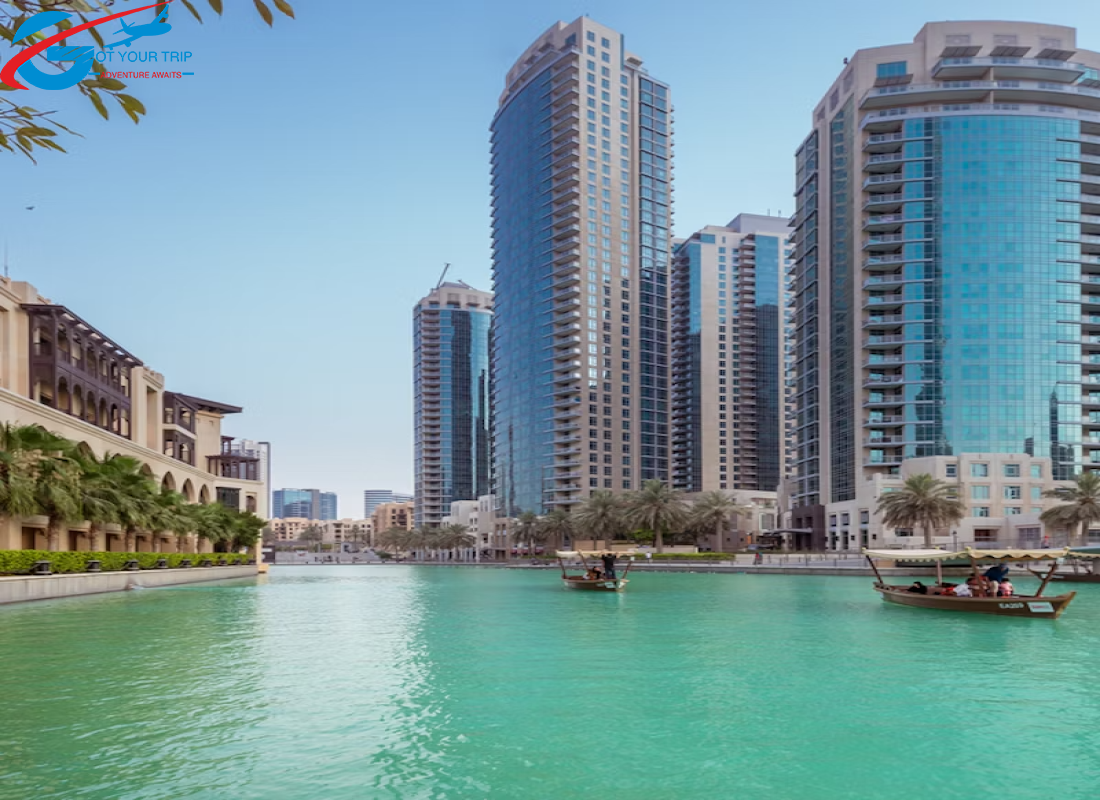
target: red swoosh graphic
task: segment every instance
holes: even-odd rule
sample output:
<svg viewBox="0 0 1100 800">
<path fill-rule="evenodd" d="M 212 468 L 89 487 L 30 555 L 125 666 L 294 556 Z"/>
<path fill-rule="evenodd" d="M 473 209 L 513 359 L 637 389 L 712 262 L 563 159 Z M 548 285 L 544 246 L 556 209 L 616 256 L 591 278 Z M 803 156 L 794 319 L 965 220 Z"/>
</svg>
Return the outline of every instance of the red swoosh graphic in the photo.
<svg viewBox="0 0 1100 800">
<path fill-rule="evenodd" d="M 29 89 L 16 80 L 16 71 L 31 58 L 54 44 L 64 40 L 79 32 L 125 16 L 164 5 L 173 0 L 162 0 L 154 4 L 118 13 L 95 20 L 80 24 L 46 39 L 33 46 L 23 50 L 8 62 L 0 72 L 0 82 L 15 89 Z"/>
</svg>

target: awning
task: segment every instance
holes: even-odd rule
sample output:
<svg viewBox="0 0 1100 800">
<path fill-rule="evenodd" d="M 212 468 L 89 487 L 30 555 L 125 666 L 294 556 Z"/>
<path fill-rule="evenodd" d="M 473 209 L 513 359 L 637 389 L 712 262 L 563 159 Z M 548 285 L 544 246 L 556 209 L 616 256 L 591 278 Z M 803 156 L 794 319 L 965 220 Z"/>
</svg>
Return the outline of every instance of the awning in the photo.
<svg viewBox="0 0 1100 800">
<path fill-rule="evenodd" d="M 1008 561 L 1055 560 L 1065 557 L 1070 554 L 1069 548 L 1053 549 L 1012 549 L 990 550 L 968 548 L 962 551 L 925 550 L 876 550 L 864 549 L 864 554 L 870 558 L 900 561 L 941 561 L 955 559 L 964 559 Z"/>
<path fill-rule="evenodd" d="M 569 558 L 580 557 L 597 558 L 609 553 L 613 554 L 616 558 L 624 556 L 634 556 L 639 554 L 635 550 L 624 551 L 618 551 L 598 550 L 596 551 L 557 551 L 556 555 L 560 558 Z"/>
<path fill-rule="evenodd" d="M 1066 555 L 1073 558 L 1096 559 L 1100 559 L 1100 551 L 1095 552 L 1073 551 L 1069 551 Z"/>
</svg>

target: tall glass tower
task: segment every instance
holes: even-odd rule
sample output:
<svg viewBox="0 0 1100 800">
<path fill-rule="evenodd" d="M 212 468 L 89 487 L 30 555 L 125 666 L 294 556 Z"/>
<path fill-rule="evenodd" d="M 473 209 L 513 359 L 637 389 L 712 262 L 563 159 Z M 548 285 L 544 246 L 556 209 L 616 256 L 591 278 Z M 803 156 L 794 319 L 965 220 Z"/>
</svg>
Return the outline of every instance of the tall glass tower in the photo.
<svg viewBox="0 0 1100 800">
<path fill-rule="evenodd" d="M 450 503 L 456 500 L 474 500 L 490 491 L 490 438 L 489 335 L 492 316 L 492 295 L 459 282 L 444 282 L 423 299 L 414 308 L 415 495 L 414 515 L 416 527 L 435 526 L 450 513 Z"/>
<path fill-rule="evenodd" d="M 557 23 L 536 40 L 510 69 L 492 128 L 492 214 L 495 310 L 492 355 L 494 379 L 494 485 L 498 506 L 506 515 L 571 507 L 597 488 L 623 492 L 650 478 L 669 479 L 668 336 L 668 275 L 671 205 L 671 97 L 667 86 L 647 75 L 638 57 L 626 52 L 621 34 L 583 17 L 570 24 Z"/>
<path fill-rule="evenodd" d="M 726 226 L 707 226 L 675 246 L 672 264 L 672 486 L 690 492 L 745 490 L 775 492 L 787 474 L 789 390 L 786 384 L 789 319 L 788 274 L 788 219 L 742 213 Z"/>
<path fill-rule="evenodd" d="M 797 452 L 793 528 L 821 530 L 824 505 L 852 500 L 869 480 L 898 474 L 905 459 L 929 456 L 1011 453 L 1050 459 L 1053 481 L 1100 463 L 1100 292 L 1100 211 L 1100 54 L 1077 49 L 1073 28 L 1025 23 L 963 21 L 927 24 L 912 43 L 857 51 L 813 112 L 813 131 L 798 150 L 795 283 Z"/>
</svg>

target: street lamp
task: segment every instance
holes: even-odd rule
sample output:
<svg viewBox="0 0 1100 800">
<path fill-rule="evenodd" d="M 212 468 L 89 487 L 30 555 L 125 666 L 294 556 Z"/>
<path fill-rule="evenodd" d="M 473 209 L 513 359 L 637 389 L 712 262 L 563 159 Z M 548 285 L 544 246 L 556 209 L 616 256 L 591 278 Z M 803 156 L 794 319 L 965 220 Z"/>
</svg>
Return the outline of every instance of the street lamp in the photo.
<svg viewBox="0 0 1100 800">
<path fill-rule="evenodd" d="M 953 530 L 951 534 L 953 541 L 953 551 L 958 552 L 958 536 L 957 531 Z"/>
</svg>

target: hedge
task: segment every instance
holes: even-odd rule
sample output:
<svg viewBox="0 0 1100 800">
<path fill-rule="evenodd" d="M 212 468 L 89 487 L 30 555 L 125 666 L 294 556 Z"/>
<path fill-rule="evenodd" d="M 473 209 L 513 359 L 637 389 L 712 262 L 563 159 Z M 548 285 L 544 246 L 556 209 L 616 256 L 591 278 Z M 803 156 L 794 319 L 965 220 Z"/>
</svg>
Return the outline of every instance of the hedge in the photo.
<svg viewBox="0 0 1100 800">
<path fill-rule="evenodd" d="M 89 552 L 24 550 L 0 551 L 0 574 L 23 575 L 31 572 L 37 561 L 49 561 L 51 573 L 86 573 L 88 561 L 97 560 L 101 562 L 101 571 L 120 571 L 129 560 L 136 560 L 142 569 L 155 569 L 158 559 L 166 559 L 169 568 L 178 568 L 183 560 L 190 559 L 195 568 L 202 560 L 209 559 L 215 564 L 224 559 L 230 566 L 246 564 L 254 557 L 250 554 L 212 553 L 191 554 L 183 553 L 166 554 L 158 553 Z"/>
<path fill-rule="evenodd" d="M 692 560 L 723 561 L 732 560 L 736 558 L 735 554 L 712 552 L 707 552 L 703 553 L 652 553 L 652 560 Z M 639 559 L 646 559 L 643 554 Z"/>
</svg>

